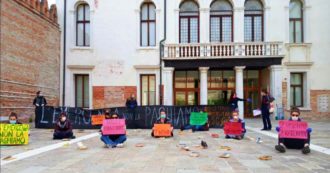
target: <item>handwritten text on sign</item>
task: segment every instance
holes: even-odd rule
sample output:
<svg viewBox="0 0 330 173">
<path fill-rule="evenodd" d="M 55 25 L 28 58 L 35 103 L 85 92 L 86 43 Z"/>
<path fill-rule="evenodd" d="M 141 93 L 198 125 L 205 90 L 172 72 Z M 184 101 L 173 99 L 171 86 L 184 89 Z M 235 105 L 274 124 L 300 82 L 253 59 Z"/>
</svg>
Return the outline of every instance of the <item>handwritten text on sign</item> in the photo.
<svg viewBox="0 0 330 173">
<path fill-rule="evenodd" d="M 103 127 L 102 131 L 104 135 L 115 135 L 126 134 L 126 128 L 125 119 L 105 119 L 103 122 Z"/>
<path fill-rule="evenodd" d="M 203 125 L 207 122 L 208 118 L 208 114 L 206 113 L 192 112 L 190 116 L 190 125 Z"/>
<path fill-rule="evenodd" d="M 29 124 L 0 124 L 0 145 L 13 145 L 28 144 L 29 138 L 28 134 L 29 130 Z"/>
<path fill-rule="evenodd" d="M 279 120 L 280 131 L 279 136 L 280 134 L 280 138 L 286 138 L 303 139 L 307 139 L 307 130 L 308 126 L 307 122 L 291 121 L 285 120 L 281 120 L 280 122 Z"/>
<path fill-rule="evenodd" d="M 161 137 L 167 137 L 171 136 L 171 130 L 172 128 L 170 124 L 154 124 L 154 129 L 153 127 L 154 132 L 154 136 Z"/>
<path fill-rule="evenodd" d="M 242 133 L 242 123 L 238 122 L 226 122 L 224 126 L 224 129 L 225 135 L 241 135 Z"/>
<path fill-rule="evenodd" d="M 105 120 L 105 115 L 93 115 L 91 116 L 92 124 L 93 125 L 102 125 L 103 123 L 104 118 Z"/>
</svg>

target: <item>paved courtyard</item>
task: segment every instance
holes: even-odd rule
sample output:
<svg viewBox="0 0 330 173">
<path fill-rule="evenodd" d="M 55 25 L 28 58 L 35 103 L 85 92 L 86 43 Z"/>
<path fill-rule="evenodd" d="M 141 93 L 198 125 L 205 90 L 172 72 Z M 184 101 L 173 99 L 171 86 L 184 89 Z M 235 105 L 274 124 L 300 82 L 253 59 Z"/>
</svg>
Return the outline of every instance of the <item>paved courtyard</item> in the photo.
<svg viewBox="0 0 330 173">
<path fill-rule="evenodd" d="M 78 139 L 67 141 L 53 141 L 51 138 L 52 134 L 52 130 L 46 129 L 31 129 L 30 144 L 25 146 L 1 146 L 1 173 L 31 172 L 32 173 L 45 172 L 49 173 L 53 172 L 70 173 L 75 172 L 79 173 L 86 172 L 98 173 L 107 172 L 131 172 L 156 173 L 160 172 L 169 173 L 226 172 L 286 172 L 290 173 L 295 172 L 330 172 L 330 157 L 329 153 L 330 143 L 330 121 L 314 122 L 309 123 L 313 129 L 312 136 L 312 143 L 314 147 L 323 149 L 323 153 L 312 149 L 312 152 L 308 155 L 304 155 L 298 150 L 288 150 L 284 154 L 278 153 L 274 150 L 274 146 L 277 142 L 275 130 L 261 134 L 259 130 L 262 124 L 260 119 L 247 119 L 248 132 L 245 139 L 240 141 L 228 139 L 224 139 L 223 129 L 212 129 L 208 132 L 199 132 L 193 133 L 187 130 L 181 134 L 179 130 L 175 130 L 174 138 L 163 138 L 155 139 L 150 136 L 150 130 L 128 130 L 128 139 L 124 148 L 107 149 L 99 139 L 97 130 L 74 131 Z M 89 148 L 86 150 L 81 150 L 77 149 L 77 142 L 81 140 Z M 199 147 L 201 140 L 206 141 L 209 147 L 206 150 Z M 272 156 L 272 160 L 259 160 L 258 158 L 264 155 Z M 186 144 L 191 151 L 185 151 L 180 148 L 180 144 Z M 192 151 L 200 153 L 200 157 L 190 157 Z M 229 153 L 231 158 L 218 158 L 225 153 Z M 211 137 L 211 133 L 218 133 L 221 137 L 215 138 Z M 260 137 L 263 142 L 258 145 L 255 140 Z M 232 150 L 226 151 L 220 146 L 228 146 Z M 145 147 L 136 147 L 136 143 L 143 143 Z M 12 158 L 3 160 L 6 156 L 12 156 Z M 278 121 L 273 121 L 275 127 Z M 89 139 L 82 140 L 84 137 Z M 18 160 L 25 157 L 26 159 Z"/>
</svg>

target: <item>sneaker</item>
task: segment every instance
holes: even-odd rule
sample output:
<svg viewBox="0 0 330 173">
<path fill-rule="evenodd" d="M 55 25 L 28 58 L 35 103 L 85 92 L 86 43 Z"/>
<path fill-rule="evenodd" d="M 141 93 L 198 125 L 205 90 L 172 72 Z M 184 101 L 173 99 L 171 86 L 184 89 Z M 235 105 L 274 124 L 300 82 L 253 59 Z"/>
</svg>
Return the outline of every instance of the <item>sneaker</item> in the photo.
<svg viewBox="0 0 330 173">
<path fill-rule="evenodd" d="M 308 147 L 310 146 L 305 146 L 302 150 L 303 155 L 304 154 L 307 154 L 311 152 L 310 148 Z"/>
<path fill-rule="evenodd" d="M 73 136 L 72 135 L 71 139 L 75 139 L 77 137 Z"/>
<path fill-rule="evenodd" d="M 276 145 L 275 148 L 276 150 L 282 153 L 284 153 L 286 151 L 284 146 L 280 145 Z"/>
<path fill-rule="evenodd" d="M 124 144 L 122 143 L 120 143 L 116 145 L 116 148 L 123 148 L 124 146 Z"/>
<path fill-rule="evenodd" d="M 231 137 L 228 135 L 226 135 L 225 138 L 228 139 Z"/>
<path fill-rule="evenodd" d="M 181 126 L 180 129 L 182 131 L 184 131 L 184 126 Z"/>
</svg>

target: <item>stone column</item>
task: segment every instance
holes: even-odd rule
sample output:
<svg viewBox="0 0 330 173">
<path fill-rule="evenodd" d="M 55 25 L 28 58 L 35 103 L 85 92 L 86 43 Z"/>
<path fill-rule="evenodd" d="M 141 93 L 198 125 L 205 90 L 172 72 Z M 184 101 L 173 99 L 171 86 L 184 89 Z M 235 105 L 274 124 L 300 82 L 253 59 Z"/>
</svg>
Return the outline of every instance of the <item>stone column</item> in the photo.
<svg viewBox="0 0 330 173">
<path fill-rule="evenodd" d="M 200 75 L 200 105 L 207 105 L 208 90 L 207 86 L 207 82 L 208 78 L 207 75 L 209 67 L 199 67 Z"/>
<path fill-rule="evenodd" d="M 234 15 L 233 19 L 234 29 L 233 34 L 234 32 L 234 42 L 244 42 L 244 3 L 242 7 L 238 7 L 234 8 Z"/>
<path fill-rule="evenodd" d="M 209 41 L 209 18 L 210 12 L 209 14 L 210 9 L 208 8 L 201 8 L 200 11 L 200 21 L 199 19 L 200 23 L 200 43 L 208 43 Z"/>
<path fill-rule="evenodd" d="M 282 66 L 280 65 L 273 65 L 269 67 L 270 73 L 270 94 L 275 98 L 275 102 L 276 106 L 282 107 Z M 276 108 L 275 110 L 275 116 L 276 114 Z"/>
<path fill-rule="evenodd" d="M 170 67 L 166 67 L 168 68 L 163 68 L 163 77 L 164 93 L 164 97 L 163 95 L 164 101 L 164 105 L 173 105 L 173 74 L 174 68 Z"/>
<path fill-rule="evenodd" d="M 235 87 L 236 85 L 236 91 L 237 97 L 242 98 L 244 98 L 244 94 L 243 77 L 243 71 L 245 68 L 245 66 L 236 66 L 234 67 L 236 76 L 235 78 L 236 80 Z M 239 113 L 239 117 L 243 119 L 244 117 L 244 106 L 243 102 L 239 101 L 238 104 Z"/>
</svg>

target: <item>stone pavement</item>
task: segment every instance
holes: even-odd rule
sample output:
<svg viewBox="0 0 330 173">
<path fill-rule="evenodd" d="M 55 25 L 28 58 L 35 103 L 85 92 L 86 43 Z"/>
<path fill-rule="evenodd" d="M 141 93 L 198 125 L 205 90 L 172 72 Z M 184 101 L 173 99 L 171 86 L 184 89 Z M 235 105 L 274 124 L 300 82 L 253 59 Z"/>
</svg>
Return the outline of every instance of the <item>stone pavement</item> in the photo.
<svg viewBox="0 0 330 173">
<path fill-rule="evenodd" d="M 54 150 L 49 151 L 21 160 L 6 164 L 1 166 L 1 173 L 21 173 L 29 172 L 34 173 L 43 172 L 47 173 L 58 172 L 64 173 L 69 172 L 85 173 L 120 172 L 127 173 L 131 172 L 156 173 L 160 172 L 165 173 L 173 173 L 224 172 L 265 172 L 269 173 L 274 172 L 330 172 L 330 155 L 324 154 L 313 150 L 309 155 L 303 155 L 300 150 L 287 150 L 286 154 L 278 153 L 274 150 L 274 145 L 278 142 L 274 138 L 263 135 L 257 132 L 248 131 L 245 139 L 240 141 L 228 139 L 224 139 L 223 129 L 212 129 L 208 132 L 199 132 L 193 133 L 189 131 L 185 131 L 182 135 L 179 135 L 179 130 L 175 130 L 174 138 L 163 138 L 155 139 L 150 136 L 150 130 L 137 130 L 128 130 L 128 139 L 124 148 L 109 149 L 105 148 L 99 137 L 95 137 L 82 141 L 89 148 L 86 150 L 78 150 L 76 144 L 66 145 Z M 51 141 L 52 131 L 43 129 L 31 129 L 30 144 L 25 146 L 19 146 L 1 147 L 1 159 L 7 156 L 29 151 L 45 146 L 62 142 L 64 141 Z M 313 128 L 312 139 L 312 143 L 324 147 L 330 148 L 330 136 L 329 121 L 323 122 L 309 122 L 310 126 Z M 182 150 L 178 147 L 179 143 L 185 143 L 194 151 L 199 152 L 200 157 L 189 157 L 190 151 L 186 151 Z M 247 119 L 247 126 L 252 127 L 261 127 L 261 119 Z M 86 130 L 82 131 L 74 130 L 77 137 L 83 136 L 97 132 L 97 130 Z M 209 149 L 201 149 L 195 145 L 199 145 L 201 140 L 204 140 L 208 143 Z M 272 160 L 262 161 L 257 158 L 263 155 L 268 155 L 272 156 Z M 231 158 L 218 158 L 222 153 L 230 153 Z M 220 148 L 220 146 L 229 146 L 233 150 L 227 151 Z M 216 133 L 220 134 L 220 138 L 212 138 L 210 133 Z M 258 145 L 255 141 L 259 136 L 263 142 Z M 138 143 L 144 143 L 145 147 L 134 147 Z M 278 121 L 273 121 L 275 127 Z M 273 129 L 272 133 L 276 134 Z"/>
</svg>

